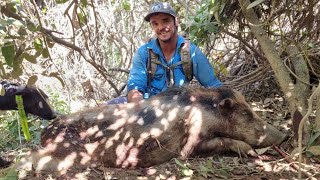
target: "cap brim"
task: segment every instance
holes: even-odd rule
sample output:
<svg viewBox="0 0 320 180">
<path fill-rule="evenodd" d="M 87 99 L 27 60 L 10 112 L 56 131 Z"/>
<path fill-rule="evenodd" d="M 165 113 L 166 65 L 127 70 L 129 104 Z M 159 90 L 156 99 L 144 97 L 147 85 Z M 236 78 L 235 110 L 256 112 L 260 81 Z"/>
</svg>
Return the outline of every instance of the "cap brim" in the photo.
<svg viewBox="0 0 320 180">
<path fill-rule="evenodd" d="M 174 17 L 176 17 L 176 15 L 166 12 L 159 11 L 151 13 L 144 17 L 144 20 L 148 22 L 150 21 L 150 17 L 155 14 L 162 13 L 170 15 Z"/>
</svg>

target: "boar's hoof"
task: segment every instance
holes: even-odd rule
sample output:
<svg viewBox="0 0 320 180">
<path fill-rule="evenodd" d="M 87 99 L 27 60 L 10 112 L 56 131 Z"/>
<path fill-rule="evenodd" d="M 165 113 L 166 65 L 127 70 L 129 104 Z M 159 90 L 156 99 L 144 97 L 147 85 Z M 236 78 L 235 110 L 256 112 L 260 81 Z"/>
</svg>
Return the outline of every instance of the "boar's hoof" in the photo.
<svg viewBox="0 0 320 180">
<path fill-rule="evenodd" d="M 247 157 L 247 155 L 254 157 L 257 157 L 258 155 L 255 151 L 250 145 L 243 141 L 233 140 L 233 142 L 230 146 L 230 150 L 234 152 L 239 153 L 240 156 L 240 153 L 243 157 Z"/>
</svg>

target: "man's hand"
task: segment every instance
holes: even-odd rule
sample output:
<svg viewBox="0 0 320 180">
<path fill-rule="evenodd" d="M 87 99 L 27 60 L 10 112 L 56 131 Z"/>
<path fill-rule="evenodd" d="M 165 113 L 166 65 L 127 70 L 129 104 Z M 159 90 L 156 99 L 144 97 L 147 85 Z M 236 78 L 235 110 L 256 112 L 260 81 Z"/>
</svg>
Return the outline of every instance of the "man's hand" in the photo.
<svg viewBox="0 0 320 180">
<path fill-rule="evenodd" d="M 134 89 L 130 91 L 129 91 L 127 96 L 128 100 L 128 103 L 134 102 L 138 102 L 143 99 L 143 94 L 139 91 Z"/>
</svg>

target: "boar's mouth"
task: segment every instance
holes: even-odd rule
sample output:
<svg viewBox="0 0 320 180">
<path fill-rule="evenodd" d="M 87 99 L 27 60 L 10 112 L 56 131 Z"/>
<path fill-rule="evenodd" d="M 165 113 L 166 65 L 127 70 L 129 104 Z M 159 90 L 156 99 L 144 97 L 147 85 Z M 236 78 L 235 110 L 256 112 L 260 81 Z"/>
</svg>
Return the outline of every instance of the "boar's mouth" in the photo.
<svg viewBox="0 0 320 180">
<path fill-rule="evenodd" d="M 268 125 L 266 131 L 263 135 L 259 135 L 255 137 L 250 136 L 250 137 L 245 136 L 247 135 L 241 136 L 234 136 L 226 133 L 220 132 L 214 132 L 212 137 L 223 138 L 228 138 L 236 140 L 245 142 L 249 144 L 254 148 L 262 148 L 274 145 L 279 145 L 283 142 L 288 138 L 288 136 L 270 125 Z"/>
</svg>

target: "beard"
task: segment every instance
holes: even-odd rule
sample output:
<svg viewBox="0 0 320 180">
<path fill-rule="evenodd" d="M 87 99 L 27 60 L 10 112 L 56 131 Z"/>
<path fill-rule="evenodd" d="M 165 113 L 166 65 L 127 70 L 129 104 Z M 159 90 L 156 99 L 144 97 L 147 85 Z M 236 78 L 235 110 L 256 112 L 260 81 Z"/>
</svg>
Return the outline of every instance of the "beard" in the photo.
<svg viewBox="0 0 320 180">
<path fill-rule="evenodd" d="M 159 33 L 158 36 L 158 40 L 164 43 L 168 43 L 172 41 L 174 38 L 174 37 L 177 33 L 177 29 L 172 30 L 174 31 L 161 31 L 160 35 Z"/>
</svg>

